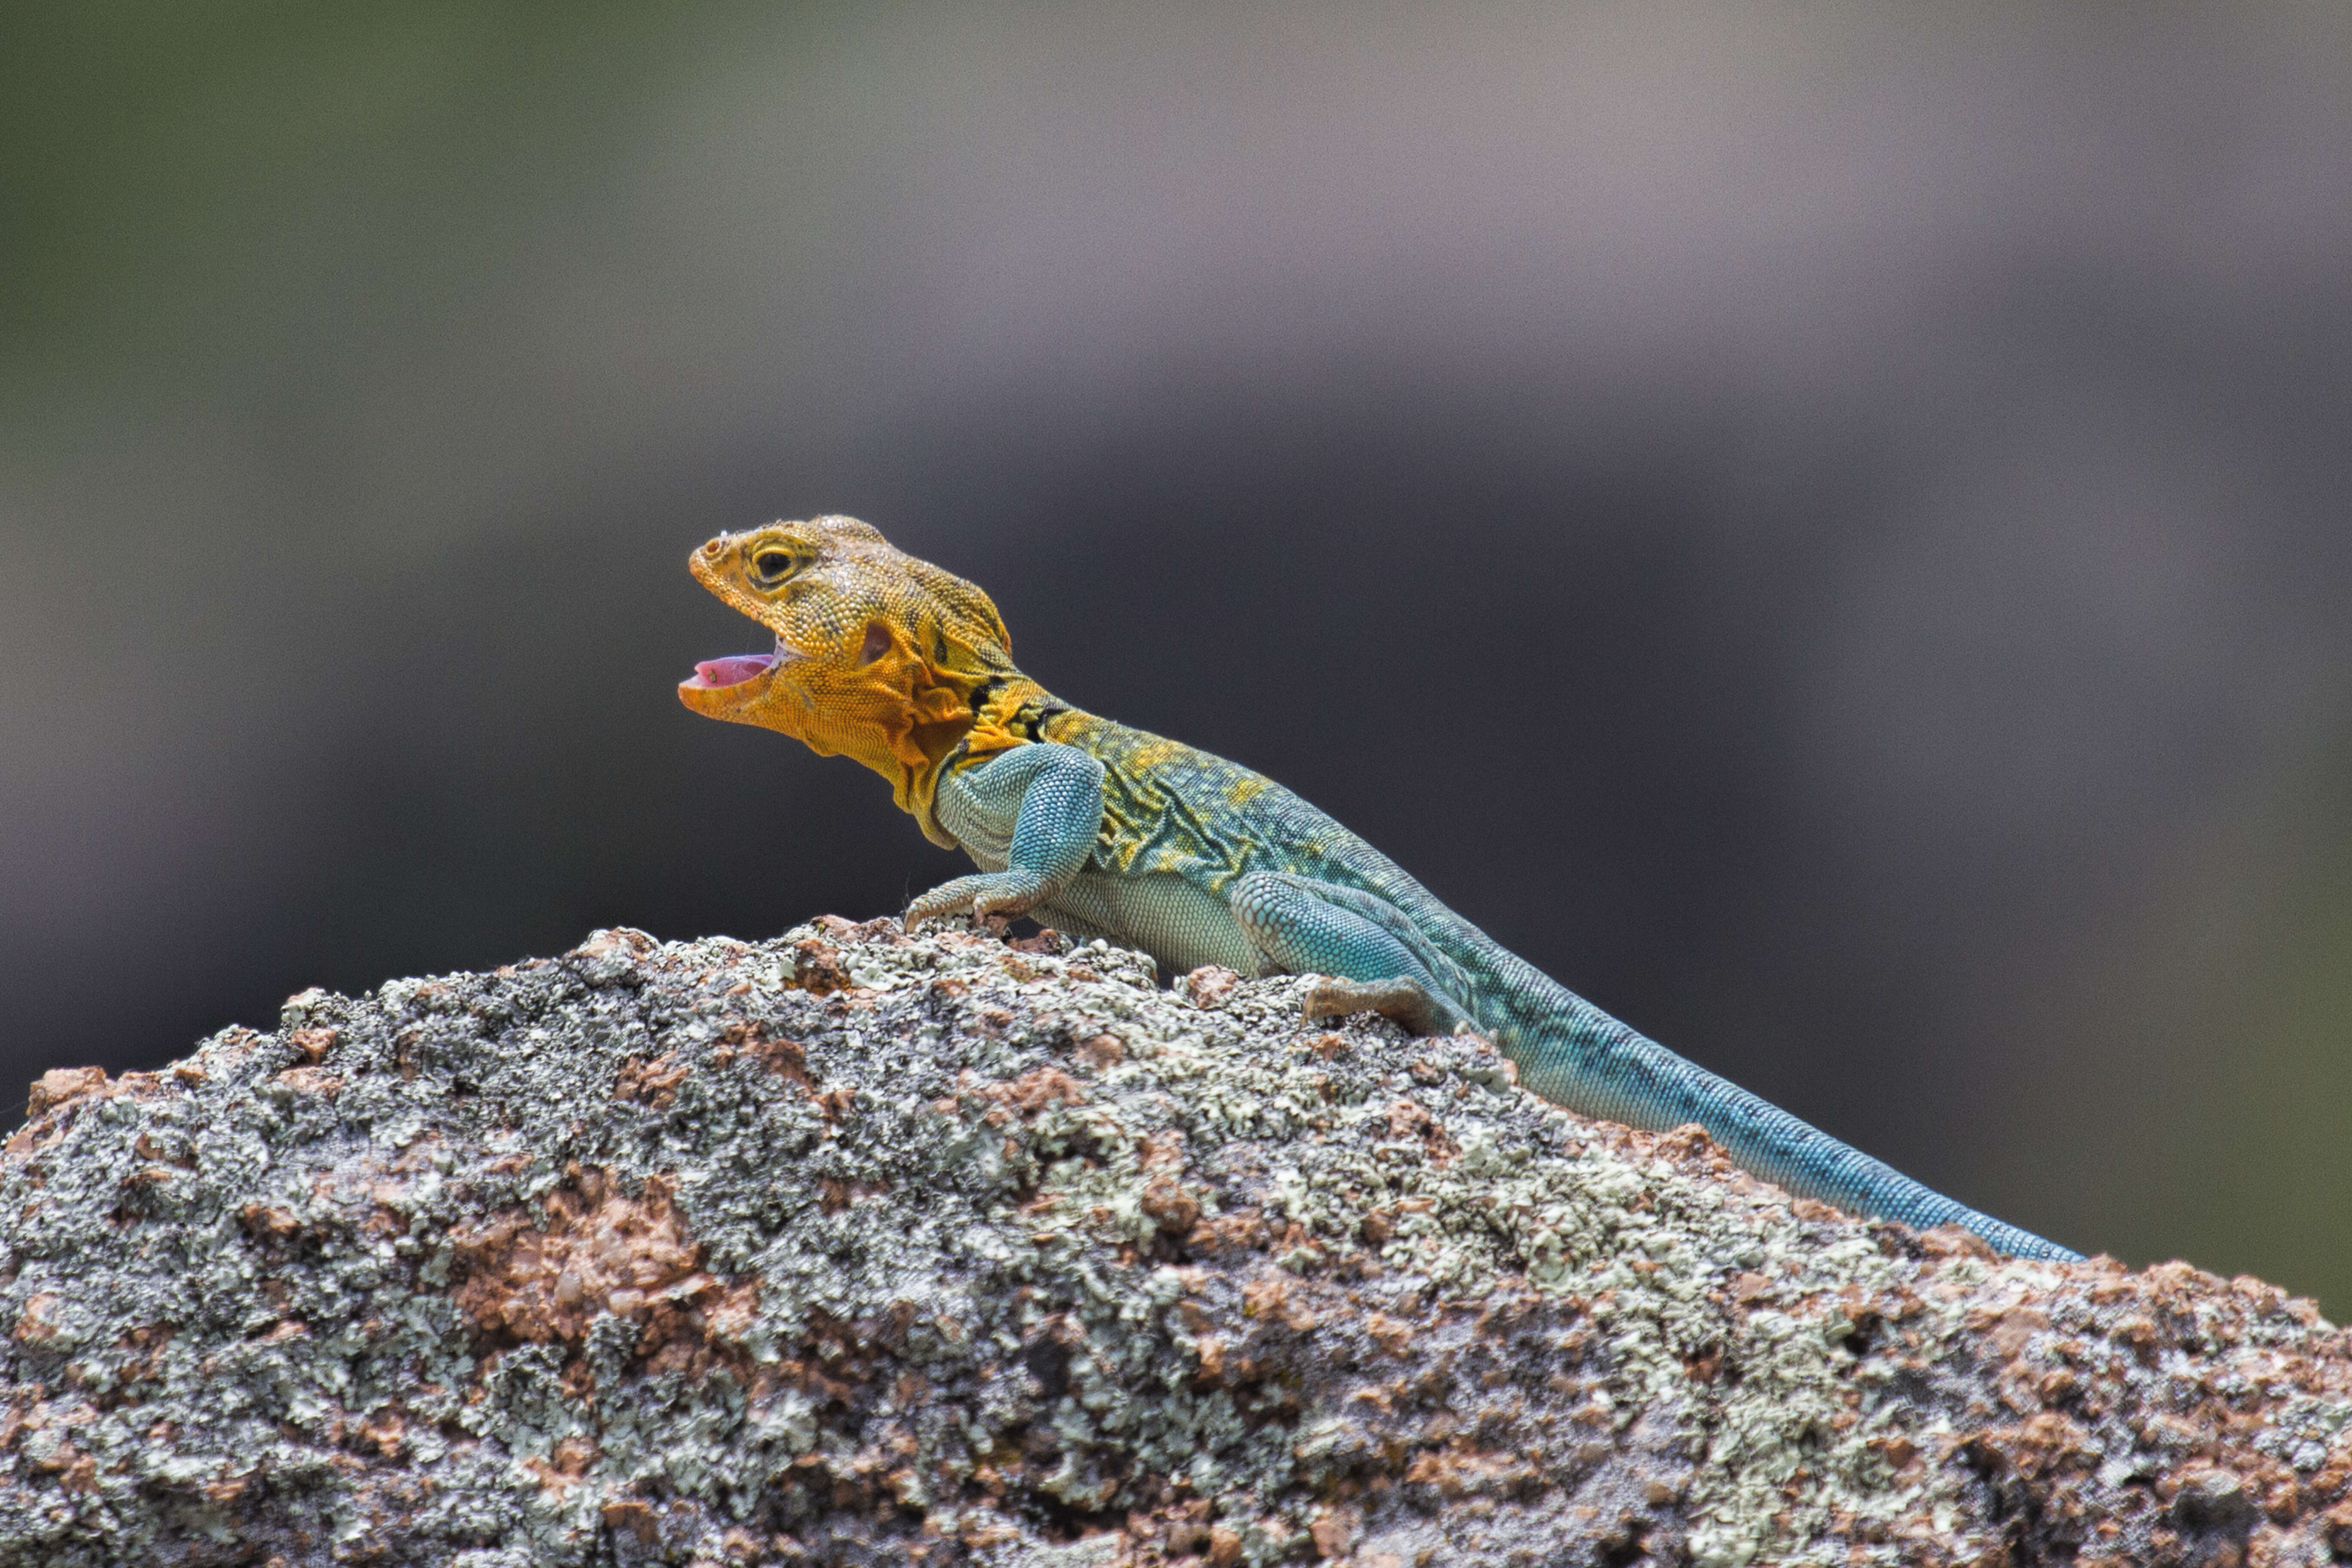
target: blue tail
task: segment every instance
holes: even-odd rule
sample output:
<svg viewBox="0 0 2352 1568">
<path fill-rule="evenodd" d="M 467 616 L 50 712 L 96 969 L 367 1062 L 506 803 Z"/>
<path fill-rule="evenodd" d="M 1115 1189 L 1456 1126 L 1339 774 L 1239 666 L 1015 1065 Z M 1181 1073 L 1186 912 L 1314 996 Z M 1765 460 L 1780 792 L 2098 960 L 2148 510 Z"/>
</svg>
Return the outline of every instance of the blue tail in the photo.
<svg viewBox="0 0 2352 1568">
<path fill-rule="evenodd" d="M 1559 987 L 1566 1006 L 1551 1009 L 1536 1028 L 1517 1020 L 1504 1020 L 1496 1031 L 1530 1090 L 1581 1113 L 1654 1131 L 1696 1122 L 1744 1169 L 1801 1196 L 1923 1229 L 1957 1223 L 2004 1254 L 2032 1258 L 2077 1261 L 2082 1255 L 1947 1197 L 1671 1051 Z"/>
</svg>

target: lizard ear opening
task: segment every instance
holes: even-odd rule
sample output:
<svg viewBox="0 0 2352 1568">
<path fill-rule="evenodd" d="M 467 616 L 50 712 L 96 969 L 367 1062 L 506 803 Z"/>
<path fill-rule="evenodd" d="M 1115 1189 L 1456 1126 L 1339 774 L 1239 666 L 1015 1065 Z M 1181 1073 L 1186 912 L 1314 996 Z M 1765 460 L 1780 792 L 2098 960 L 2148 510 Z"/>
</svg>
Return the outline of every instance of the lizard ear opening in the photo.
<svg viewBox="0 0 2352 1568">
<path fill-rule="evenodd" d="M 890 630 L 885 623 L 877 620 L 868 624 L 858 657 L 860 665 L 870 665 L 890 650 L 892 644 Z"/>
</svg>

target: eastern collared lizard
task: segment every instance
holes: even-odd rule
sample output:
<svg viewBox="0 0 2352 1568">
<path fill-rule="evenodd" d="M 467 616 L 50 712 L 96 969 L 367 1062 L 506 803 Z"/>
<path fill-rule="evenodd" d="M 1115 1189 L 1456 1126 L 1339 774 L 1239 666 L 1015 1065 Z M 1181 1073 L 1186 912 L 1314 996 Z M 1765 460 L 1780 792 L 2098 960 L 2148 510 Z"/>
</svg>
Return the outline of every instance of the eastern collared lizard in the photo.
<svg viewBox="0 0 2352 1568">
<path fill-rule="evenodd" d="M 678 689 L 685 705 L 707 716 L 781 730 L 824 754 L 845 753 L 884 775 L 933 842 L 963 849 L 981 868 L 916 898 L 907 922 L 953 914 L 1036 917 L 1076 936 L 1130 943 L 1179 972 L 1218 963 L 1246 976 L 1289 973 L 1328 977 L 1308 994 L 1310 1015 L 1384 1012 L 1421 1035 L 1475 1029 L 1512 1060 L 1526 1088 L 1570 1109 L 1653 1131 L 1696 1122 L 1742 1167 L 1799 1195 L 1922 1227 L 1958 1223 L 2008 1254 L 2065 1260 L 2079 1255 L 1939 1194 L 1641 1035 L 1499 946 L 1363 840 L 1279 784 L 1226 760 L 1067 706 L 1013 665 L 1008 631 L 979 587 L 890 546 L 871 525 L 835 515 L 713 538 L 689 558 L 694 576 L 725 602 L 774 631 L 774 651 L 708 660 Z"/>
</svg>

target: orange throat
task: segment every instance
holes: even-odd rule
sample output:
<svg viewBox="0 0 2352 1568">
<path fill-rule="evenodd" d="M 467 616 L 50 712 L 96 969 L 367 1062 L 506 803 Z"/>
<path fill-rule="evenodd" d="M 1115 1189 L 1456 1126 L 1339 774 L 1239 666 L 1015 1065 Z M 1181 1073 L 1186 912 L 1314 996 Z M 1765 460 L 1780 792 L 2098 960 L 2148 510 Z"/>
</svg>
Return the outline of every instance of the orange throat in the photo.
<svg viewBox="0 0 2352 1568">
<path fill-rule="evenodd" d="M 897 804 L 915 816 L 934 841 L 953 846 L 932 810 L 940 770 L 1034 738 L 1020 714 L 1042 712 L 1051 700 L 1013 667 L 1002 619 L 985 595 L 971 584 L 892 548 L 869 526 L 845 518 L 825 518 L 719 536 L 689 559 L 693 574 L 713 595 L 774 633 L 773 651 L 705 659 L 677 689 L 684 705 L 708 717 L 771 729 L 797 738 L 821 755 L 846 754 L 890 781 Z"/>
</svg>

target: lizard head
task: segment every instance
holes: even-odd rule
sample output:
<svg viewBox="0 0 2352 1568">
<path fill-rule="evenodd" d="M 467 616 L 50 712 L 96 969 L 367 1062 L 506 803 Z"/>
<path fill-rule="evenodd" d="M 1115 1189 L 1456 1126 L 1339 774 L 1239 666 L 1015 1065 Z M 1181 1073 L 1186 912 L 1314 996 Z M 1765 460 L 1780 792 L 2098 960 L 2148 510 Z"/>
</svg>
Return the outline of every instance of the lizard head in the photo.
<svg viewBox="0 0 2352 1568">
<path fill-rule="evenodd" d="M 774 650 L 705 660 L 677 689 L 684 705 L 706 716 L 770 728 L 800 739 L 821 755 L 846 754 L 891 780 L 898 803 L 929 826 L 928 805 L 939 766 L 973 724 L 975 693 L 1018 677 L 1009 655 L 1009 636 L 994 605 L 979 587 L 894 548 L 871 526 L 848 517 L 833 516 L 767 526 L 710 540 L 689 557 L 690 572 L 711 593 L 774 633 Z"/>
</svg>

